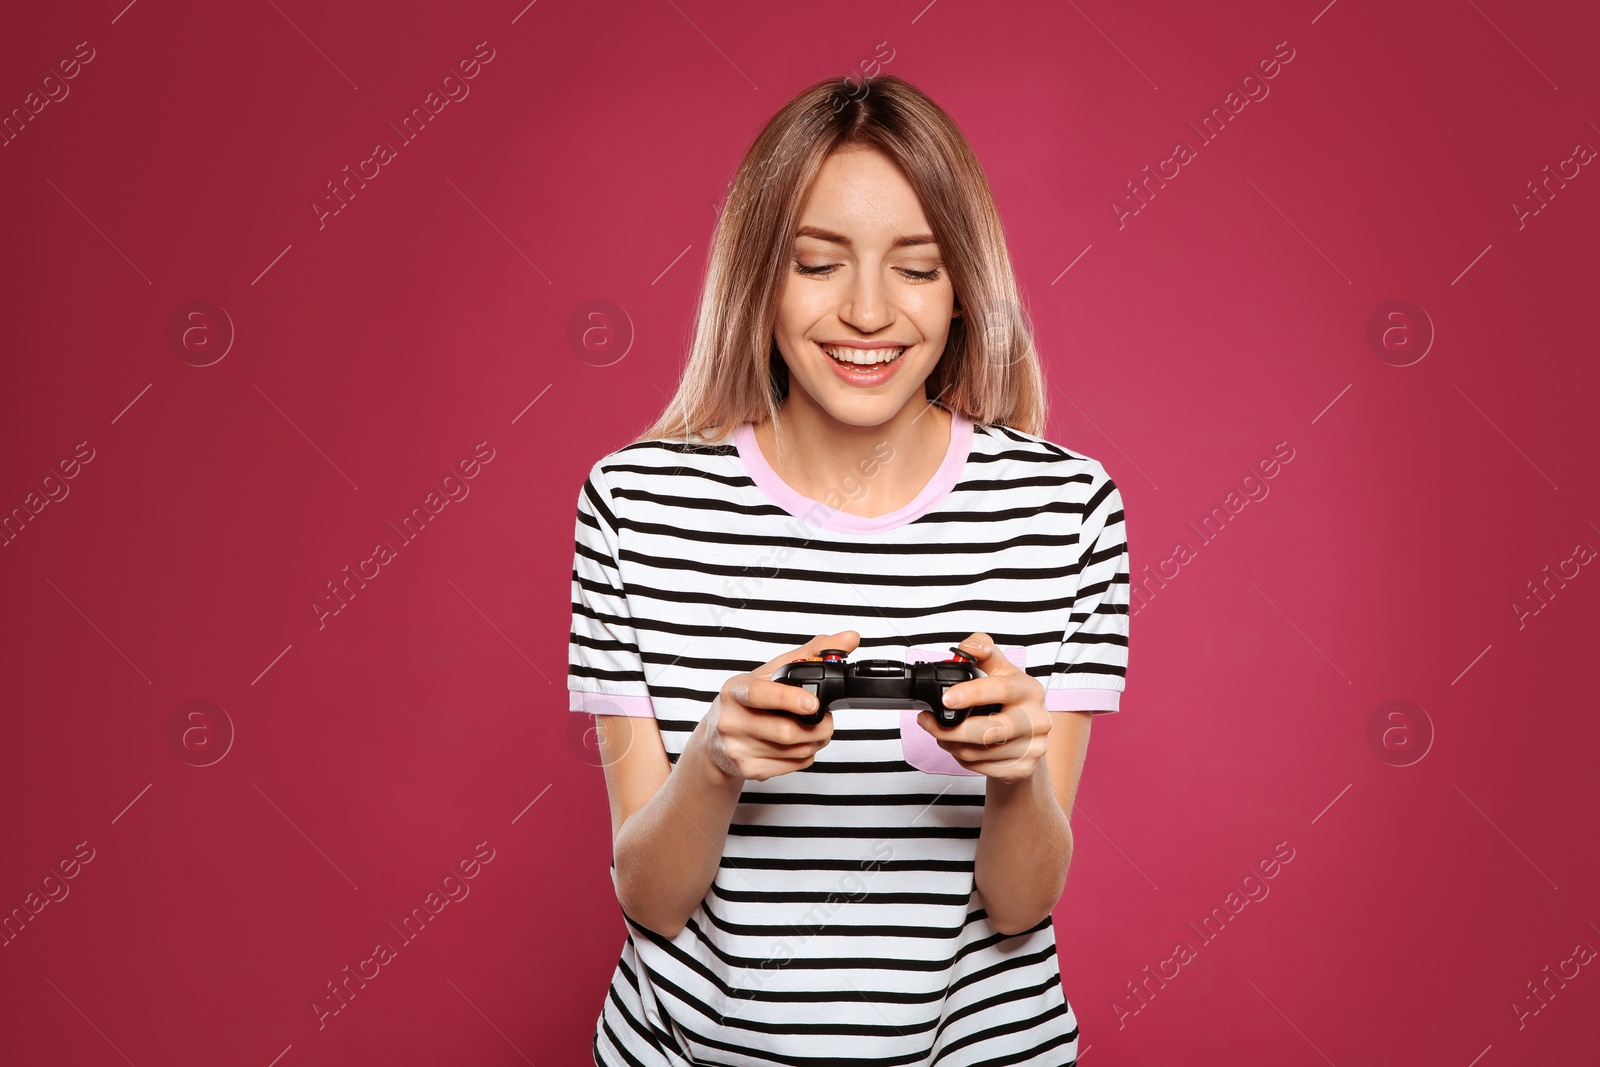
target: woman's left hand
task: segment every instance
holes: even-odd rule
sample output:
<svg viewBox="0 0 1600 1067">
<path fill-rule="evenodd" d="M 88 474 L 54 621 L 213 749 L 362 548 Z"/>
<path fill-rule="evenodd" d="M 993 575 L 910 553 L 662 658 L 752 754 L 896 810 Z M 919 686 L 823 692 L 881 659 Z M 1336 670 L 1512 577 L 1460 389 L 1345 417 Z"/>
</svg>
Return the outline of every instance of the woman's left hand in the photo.
<svg viewBox="0 0 1600 1067">
<path fill-rule="evenodd" d="M 1044 705 L 1044 685 L 1009 662 L 987 634 L 979 632 L 959 644 L 963 652 L 971 655 L 984 675 L 952 686 L 946 693 L 946 707 L 972 707 L 995 703 L 1003 705 L 999 714 L 970 716 L 954 727 L 941 727 L 930 712 L 919 712 L 917 722 L 964 768 L 1010 784 L 1029 780 L 1048 748 L 1048 734 L 1053 723 Z"/>
</svg>

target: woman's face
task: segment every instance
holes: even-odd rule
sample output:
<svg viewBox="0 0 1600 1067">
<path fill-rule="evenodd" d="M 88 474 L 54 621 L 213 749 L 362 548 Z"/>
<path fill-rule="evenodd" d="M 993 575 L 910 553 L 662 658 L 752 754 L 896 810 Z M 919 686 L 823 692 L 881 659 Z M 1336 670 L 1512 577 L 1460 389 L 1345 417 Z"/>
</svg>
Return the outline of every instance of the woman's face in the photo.
<svg viewBox="0 0 1600 1067">
<path fill-rule="evenodd" d="M 910 398 L 923 396 L 925 381 L 943 352 L 954 311 L 954 291 L 916 194 L 898 167 L 877 149 L 856 147 L 837 151 L 824 162 L 802 208 L 775 329 L 775 339 L 790 374 L 790 401 L 812 402 L 838 421 L 855 426 L 880 426 L 902 409 Z"/>
</svg>

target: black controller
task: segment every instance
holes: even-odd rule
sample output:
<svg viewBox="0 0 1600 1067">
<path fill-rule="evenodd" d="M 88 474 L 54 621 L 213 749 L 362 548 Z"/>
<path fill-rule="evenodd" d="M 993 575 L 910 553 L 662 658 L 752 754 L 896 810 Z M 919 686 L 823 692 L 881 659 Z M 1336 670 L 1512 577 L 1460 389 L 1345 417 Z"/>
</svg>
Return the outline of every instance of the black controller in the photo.
<svg viewBox="0 0 1600 1067">
<path fill-rule="evenodd" d="M 910 664 L 882 659 L 845 663 L 846 651 L 824 648 L 819 656 L 799 658 L 779 666 L 772 676 L 773 681 L 806 689 L 818 698 L 820 709 L 808 715 L 788 713 L 805 726 L 816 725 L 836 701 L 848 701 L 854 706 L 899 706 L 911 701 L 922 703 L 943 727 L 959 725 L 970 715 L 997 715 L 1003 708 L 999 703 L 949 709 L 942 704 L 944 692 L 956 684 L 982 676 L 973 658 L 952 645 L 953 656 L 950 660 Z"/>
</svg>

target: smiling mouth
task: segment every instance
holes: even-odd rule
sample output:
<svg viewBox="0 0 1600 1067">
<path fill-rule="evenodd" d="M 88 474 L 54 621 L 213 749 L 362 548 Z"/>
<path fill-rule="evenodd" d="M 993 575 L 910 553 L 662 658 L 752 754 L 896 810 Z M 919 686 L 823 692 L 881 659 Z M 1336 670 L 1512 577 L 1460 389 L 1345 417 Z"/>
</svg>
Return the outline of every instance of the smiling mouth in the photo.
<svg viewBox="0 0 1600 1067">
<path fill-rule="evenodd" d="M 862 349 L 853 347 L 818 344 L 822 351 L 835 361 L 847 366 L 859 368 L 870 368 L 890 364 L 900 358 L 909 346 L 892 348 Z"/>
</svg>

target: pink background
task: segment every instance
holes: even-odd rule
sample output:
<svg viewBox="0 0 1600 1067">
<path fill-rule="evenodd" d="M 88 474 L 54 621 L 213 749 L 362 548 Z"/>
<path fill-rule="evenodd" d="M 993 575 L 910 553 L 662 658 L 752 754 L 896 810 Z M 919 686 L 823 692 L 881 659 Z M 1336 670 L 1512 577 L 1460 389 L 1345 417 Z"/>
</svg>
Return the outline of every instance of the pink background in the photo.
<svg viewBox="0 0 1600 1067">
<path fill-rule="evenodd" d="M 176 4 L 18 6 L 0 32 L 0 107 L 10 113 L 86 40 L 94 57 L 0 149 L 7 247 L 0 512 L 61 492 L 0 546 L 7 742 L 0 777 L 0 913 L 61 891 L 0 948 L 0 1061 L 87 1064 L 581 1064 L 625 932 L 611 885 L 603 777 L 563 691 L 574 502 L 584 471 L 658 412 L 680 366 L 716 208 L 746 142 L 789 94 L 893 49 L 888 66 L 940 100 L 965 130 L 993 181 L 1052 386 L 1050 438 L 1102 460 L 1123 489 L 1135 578 L 1189 544 L 1139 606 L 1124 710 L 1097 723 L 1075 816 L 1076 861 L 1057 915 L 1064 979 L 1088 1064 L 1549 1064 L 1595 1055 L 1600 967 L 1550 979 L 1581 944 L 1600 949 L 1594 648 L 1600 575 L 1581 563 L 1600 543 L 1592 324 L 1600 173 L 1585 165 L 1533 215 L 1529 183 L 1600 138 L 1594 5 L 1272 3 L 744 3 Z M 491 456 L 419 536 L 320 626 L 313 603 L 483 443 Z M 461 892 L 320 1030 L 313 1002 L 443 884 Z M 494 56 L 411 144 L 389 129 L 485 40 Z M 1191 129 L 1285 40 L 1295 54 L 1210 144 Z M 1209 943 L 1191 929 L 1282 842 L 1294 855 Z M 383 138 L 398 154 L 321 227 L 311 203 Z M 1111 203 L 1182 138 L 1197 155 L 1120 227 Z M 610 353 L 569 345 L 569 320 L 593 299 L 621 308 Z M 1294 451 L 1256 501 L 1230 495 L 1281 441 Z M 1368 343 L 1368 321 L 1394 299 L 1414 306 L 1388 345 Z M 1184 941 L 1195 953 L 1168 982 L 1129 989 Z M 1208 542 L 1189 526 L 1230 501 L 1239 512 Z M 196 299 L 213 305 L 185 338 L 168 339 L 174 318 Z M 82 441 L 93 459 L 46 483 Z M 46 883 L 82 842 L 93 859 Z M 464 860 L 476 877 L 441 883 Z"/>
</svg>

